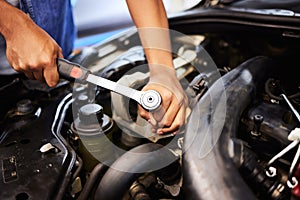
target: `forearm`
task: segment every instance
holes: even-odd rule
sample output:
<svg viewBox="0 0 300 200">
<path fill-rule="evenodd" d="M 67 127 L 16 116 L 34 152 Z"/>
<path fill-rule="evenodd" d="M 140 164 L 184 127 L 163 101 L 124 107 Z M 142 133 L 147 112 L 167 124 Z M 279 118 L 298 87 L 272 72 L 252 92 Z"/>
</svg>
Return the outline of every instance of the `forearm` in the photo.
<svg viewBox="0 0 300 200">
<path fill-rule="evenodd" d="M 168 22 L 166 12 L 162 0 L 127 0 L 127 4 L 132 18 L 135 24 L 139 31 L 140 38 L 145 51 L 146 56 L 149 64 L 157 64 L 170 67 L 173 67 L 172 54 L 168 26 Z"/>
<path fill-rule="evenodd" d="M 22 34 L 22 30 L 21 26 L 23 26 L 23 30 L 25 25 L 29 23 L 34 23 L 30 21 L 32 21 L 25 13 L 3 0 L 0 0 L 0 32 L 5 38 L 7 40 L 14 37 L 14 33 Z"/>
<path fill-rule="evenodd" d="M 0 32 L 4 37 L 6 41 L 6 56 L 9 63 L 13 69 L 19 72 L 23 72 L 28 78 L 38 80 L 42 82 L 45 82 L 51 87 L 55 86 L 59 79 L 58 72 L 57 74 L 56 59 L 59 57 L 63 57 L 61 49 L 56 42 L 46 31 L 41 28 L 25 13 L 17 8 L 2 0 L 0 0 Z"/>
<path fill-rule="evenodd" d="M 136 26 L 140 28 L 147 27 L 153 27 L 168 28 L 168 23 L 164 6 L 161 0 L 126 0 L 132 18 Z"/>
</svg>

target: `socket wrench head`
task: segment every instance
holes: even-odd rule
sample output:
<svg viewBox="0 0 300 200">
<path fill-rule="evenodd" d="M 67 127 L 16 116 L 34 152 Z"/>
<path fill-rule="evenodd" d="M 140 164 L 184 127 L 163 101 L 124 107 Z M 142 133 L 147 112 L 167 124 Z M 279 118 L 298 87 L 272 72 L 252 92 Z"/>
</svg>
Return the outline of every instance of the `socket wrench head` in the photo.
<svg viewBox="0 0 300 200">
<path fill-rule="evenodd" d="M 159 93 L 157 91 L 153 90 L 149 90 L 144 92 L 143 93 L 141 96 L 140 103 L 141 105 L 145 110 L 152 111 L 156 110 L 161 104 L 161 97 Z"/>
</svg>

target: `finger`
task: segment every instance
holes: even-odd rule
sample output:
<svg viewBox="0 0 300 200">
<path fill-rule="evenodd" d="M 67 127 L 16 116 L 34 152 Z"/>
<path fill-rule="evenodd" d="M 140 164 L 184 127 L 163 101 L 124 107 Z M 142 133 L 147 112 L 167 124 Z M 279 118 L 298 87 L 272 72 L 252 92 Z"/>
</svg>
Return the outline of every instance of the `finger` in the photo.
<svg viewBox="0 0 300 200">
<path fill-rule="evenodd" d="M 161 106 L 159 108 L 152 112 L 154 119 L 158 122 L 162 121 L 162 120 L 164 117 L 167 111 L 168 110 L 170 109 L 170 105 L 172 105 L 172 100 L 173 102 L 172 98 L 174 97 L 170 96 L 167 96 L 169 97 L 162 97 L 163 100 Z"/>
<path fill-rule="evenodd" d="M 154 119 L 158 122 L 160 122 L 163 118 L 166 112 L 169 108 L 168 107 L 164 107 L 162 104 L 159 108 L 154 111 L 151 112 Z"/>
<path fill-rule="evenodd" d="M 139 114 L 139 115 L 151 124 L 153 128 L 156 127 L 157 123 L 153 116 L 150 112 L 148 112 L 145 110 L 140 106 L 138 106 Z"/>
<path fill-rule="evenodd" d="M 172 124 L 176 116 L 180 109 L 180 105 L 177 100 L 173 100 L 172 104 L 169 107 L 164 114 L 163 118 L 159 121 L 158 122 L 158 127 L 170 127 Z"/>
<path fill-rule="evenodd" d="M 151 126 L 151 131 L 154 133 L 158 132 L 157 131 L 157 122 L 154 118 L 152 114 L 152 113 L 149 112 L 145 110 L 139 105 L 138 107 L 139 113 L 139 115 L 147 121 L 148 121 L 148 122 Z"/>
<path fill-rule="evenodd" d="M 35 79 L 41 82 L 44 82 L 44 79 L 42 71 L 34 71 L 36 72 L 32 72 L 32 73 L 34 77 L 34 79 Z"/>
<path fill-rule="evenodd" d="M 48 66 L 44 68 L 43 73 L 45 80 L 48 85 L 48 86 L 52 87 L 56 86 L 57 82 L 58 84 L 59 79 L 59 75 L 57 69 L 56 63 L 55 61 L 56 59 L 52 61 Z"/>
<path fill-rule="evenodd" d="M 157 129 L 157 133 L 160 134 L 172 133 L 176 134 L 178 131 L 183 129 L 185 124 L 186 111 L 186 107 L 181 107 L 181 108 L 178 112 L 171 126 Z"/>
<path fill-rule="evenodd" d="M 24 72 L 25 76 L 32 80 L 36 79 L 35 78 L 32 72 Z"/>
</svg>

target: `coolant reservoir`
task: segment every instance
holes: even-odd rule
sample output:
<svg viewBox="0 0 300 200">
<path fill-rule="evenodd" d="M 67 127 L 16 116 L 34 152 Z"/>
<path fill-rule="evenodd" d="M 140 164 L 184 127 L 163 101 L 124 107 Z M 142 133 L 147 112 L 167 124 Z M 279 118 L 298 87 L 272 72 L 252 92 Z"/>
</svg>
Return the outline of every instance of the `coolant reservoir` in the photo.
<svg viewBox="0 0 300 200">
<path fill-rule="evenodd" d="M 111 142 L 113 133 L 113 126 L 114 124 L 112 119 L 108 116 L 103 113 L 103 108 L 100 104 L 90 103 L 92 104 L 87 104 L 80 107 L 78 116 L 71 125 L 71 129 L 74 133 L 78 135 L 83 146 L 81 150 L 85 155 L 83 156 L 87 163 L 95 163 L 95 158 L 99 162 L 109 165 L 115 159 L 114 144 Z M 88 154 L 91 154 L 91 158 Z M 89 158 L 89 160 L 86 159 Z"/>
</svg>

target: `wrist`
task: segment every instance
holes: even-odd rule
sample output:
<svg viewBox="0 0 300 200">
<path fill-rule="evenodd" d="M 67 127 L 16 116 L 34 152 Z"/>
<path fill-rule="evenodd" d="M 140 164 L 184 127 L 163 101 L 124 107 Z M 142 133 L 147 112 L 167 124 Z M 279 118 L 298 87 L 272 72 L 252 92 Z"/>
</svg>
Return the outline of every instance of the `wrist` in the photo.
<svg viewBox="0 0 300 200">
<path fill-rule="evenodd" d="M 169 65 L 153 64 L 149 64 L 150 77 L 150 81 L 151 81 L 157 82 L 157 80 L 165 82 L 165 80 L 169 80 L 171 78 L 173 80 L 177 79 L 176 71 L 173 66 L 174 65 Z"/>
<path fill-rule="evenodd" d="M 146 48 L 144 50 L 146 55 L 148 64 L 152 64 L 154 65 L 156 64 L 166 66 L 173 67 L 173 62 L 172 53 L 169 51 L 164 49 Z"/>
</svg>

